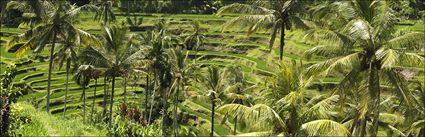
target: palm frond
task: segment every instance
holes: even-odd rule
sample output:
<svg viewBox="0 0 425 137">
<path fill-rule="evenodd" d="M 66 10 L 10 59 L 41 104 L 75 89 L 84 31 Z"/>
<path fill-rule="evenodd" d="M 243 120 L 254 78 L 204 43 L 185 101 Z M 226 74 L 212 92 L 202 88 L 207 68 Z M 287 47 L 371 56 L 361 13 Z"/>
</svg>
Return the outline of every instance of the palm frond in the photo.
<svg viewBox="0 0 425 137">
<path fill-rule="evenodd" d="M 307 77 L 312 76 L 322 75 L 325 76 L 336 69 L 341 69 L 346 68 L 348 69 L 353 68 L 357 66 L 359 66 L 359 58 L 361 54 L 359 53 L 353 53 L 346 56 L 329 59 L 320 63 L 315 64 L 311 66 L 306 69 L 305 74 Z"/>
<path fill-rule="evenodd" d="M 370 33 L 374 32 L 371 30 L 373 29 L 369 22 L 361 19 L 351 20 L 345 27 L 344 30 L 351 38 L 356 39 L 362 43 L 365 44 L 369 42 L 372 38 L 373 34 Z"/>
<path fill-rule="evenodd" d="M 276 20 L 273 14 L 269 14 L 265 15 L 244 15 L 236 17 L 226 22 L 222 27 L 222 31 L 226 30 L 228 28 L 233 26 L 237 26 L 245 28 L 248 27 L 248 28 L 251 33 L 260 28 L 264 28 L 271 27 L 272 25 Z"/>
<path fill-rule="evenodd" d="M 374 37 L 378 38 L 382 40 L 386 39 L 391 36 L 394 26 L 396 22 L 397 21 L 393 11 L 390 6 L 389 2 L 387 1 L 380 1 L 378 2 L 377 2 L 375 7 L 374 9 L 375 11 L 376 9 L 375 14 L 378 14 L 373 17 L 372 23 L 371 21 L 372 26 L 374 26 Z"/>
<path fill-rule="evenodd" d="M 84 47 L 91 46 L 97 47 L 97 48 L 102 46 L 102 44 L 98 38 L 97 38 L 93 35 L 85 31 L 80 29 L 76 29 L 78 35 L 76 36 L 78 36 L 78 40 L 75 41 L 77 42 L 81 42 L 77 44 L 80 45 Z"/>
<path fill-rule="evenodd" d="M 396 114 L 386 113 L 380 113 L 379 120 L 381 122 L 392 125 L 399 124 L 405 123 L 404 122 L 405 118 L 402 116 Z"/>
<path fill-rule="evenodd" d="M 334 95 L 320 101 L 316 103 L 312 106 L 302 115 L 303 119 L 307 120 L 316 118 L 321 119 L 326 119 L 330 118 L 330 112 L 334 107 L 335 106 L 334 103 L 336 103 L 339 99 L 339 95 Z"/>
<path fill-rule="evenodd" d="M 317 120 L 302 124 L 301 128 L 301 132 L 305 132 L 308 136 L 349 136 L 350 134 L 347 128 L 343 125 L 335 121 L 322 119 L 323 120 Z"/>
<path fill-rule="evenodd" d="M 381 60 L 382 64 L 382 68 L 392 68 L 399 62 L 400 54 L 398 51 L 391 49 L 381 49 L 377 51 L 375 55 L 378 60 Z"/>
<path fill-rule="evenodd" d="M 389 48 L 401 48 L 414 49 L 416 50 L 422 48 L 425 41 L 424 36 L 425 38 L 425 33 L 421 32 L 411 32 L 394 38 L 389 40 L 385 43 L 385 46 Z"/>
<path fill-rule="evenodd" d="M 421 131 L 421 130 L 425 128 L 425 120 L 419 120 L 415 122 L 410 126 L 410 127 L 407 133 L 408 136 L 419 136 L 419 135 Z"/>
<path fill-rule="evenodd" d="M 233 117 L 237 116 L 243 121 L 250 125 L 254 126 L 256 128 L 266 128 L 263 126 L 272 126 L 270 122 L 264 122 L 267 121 L 273 121 L 280 125 L 280 126 L 284 127 L 284 123 L 282 119 L 280 117 L 273 109 L 266 105 L 262 104 L 258 104 L 251 107 L 248 107 L 244 105 L 238 104 L 227 104 L 222 106 L 217 109 L 217 112 L 226 113 L 231 116 Z"/>
<path fill-rule="evenodd" d="M 260 6 L 245 4 L 236 3 L 232 4 L 225 6 L 221 8 L 217 11 L 216 15 L 223 15 L 227 13 L 237 13 L 254 14 L 268 14 L 272 13 L 272 11 L 266 8 Z"/>
<path fill-rule="evenodd" d="M 258 132 L 252 132 L 240 134 L 235 135 L 238 136 L 245 137 L 250 136 L 269 136 L 273 133 L 271 133 L 267 131 L 260 132 L 262 131 Z"/>
</svg>

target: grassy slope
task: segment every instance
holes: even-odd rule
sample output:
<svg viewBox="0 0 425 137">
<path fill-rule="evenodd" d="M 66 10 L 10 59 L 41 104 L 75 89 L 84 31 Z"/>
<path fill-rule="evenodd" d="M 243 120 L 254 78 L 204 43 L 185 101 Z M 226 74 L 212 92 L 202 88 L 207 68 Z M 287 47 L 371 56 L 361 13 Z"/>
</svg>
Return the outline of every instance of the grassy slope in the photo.
<svg viewBox="0 0 425 137">
<path fill-rule="evenodd" d="M 45 111 L 41 111 L 34 108 L 32 105 L 21 102 L 13 104 L 12 106 L 16 113 L 23 115 L 31 115 L 31 121 L 23 126 L 18 133 L 20 133 L 24 136 L 106 136 L 105 132 L 100 131 L 96 128 L 92 126 L 88 125 L 80 124 L 82 123 L 81 118 L 77 117 L 70 119 L 65 119 L 59 116 L 52 115 L 48 115 Z"/>
</svg>

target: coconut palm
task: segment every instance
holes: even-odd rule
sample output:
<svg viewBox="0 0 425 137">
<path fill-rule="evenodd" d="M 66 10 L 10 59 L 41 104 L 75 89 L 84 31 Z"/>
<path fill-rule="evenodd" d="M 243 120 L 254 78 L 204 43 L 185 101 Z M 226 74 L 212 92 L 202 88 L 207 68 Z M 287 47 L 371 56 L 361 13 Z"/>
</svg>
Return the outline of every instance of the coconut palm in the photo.
<svg viewBox="0 0 425 137">
<path fill-rule="evenodd" d="M 229 27 L 237 25 L 244 27 L 248 27 L 248 35 L 260 29 L 270 29 L 270 39 L 269 46 L 271 50 L 273 46 L 278 32 L 280 32 L 280 42 L 279 47 L 280 54 L 279 56 L 282 61 L 283 54 L 285 31 L 285 29 L 290 29 L 291 26 L 304 27 L 303 22 L 297 15 L 303 13 L 303 0 L 265 0 L 261 1 L 254 1 L 249 4 L 244 4 L 236 3 L 222 7 L 217 11 L 217 15 L 223 15 L 227 13 L 241 13 L 247 15 L 242 15 L 234 18 L 230 20 L 223 25 L 223 31 Z"/>
<path fill-rule="evenodd" d="M 83 100 L 83 120 L 84 124 L 86 122 L 85 117 L 86 119 L 86 95 L 85 90 L 88 85 L 89 85 L 90 81 L 90 77 L 92 69 L 94 69 L 94 67 L 89 65 L 80 65 L 78 69 L 76 74 L 75 74 L 74 78 L 77 84 L 81 86 L 83 89 L 82 94 L 80 100 L 80 102 L 82 98 Z"/>
<path fill-rule="evenodd" d="M 180 88 L 184 88 L 182 81 L 188 68 L 186 65 L 186 61 L 188 56 L 188 52 L 184 52 L 179 48 L 181 47 L 177 47 L 175 48 L 171 48 L 167 53 L 169 59 L 169 63 L 171 66 L 171 71 L 174 78 L 174 80 L 176 84 L 174 87 L 175 91 L 174 93 L 173 102 L 174 107 L 173 110 L 174 122 L 173 120 L 174 126 L 174 135 L 178 137 L 178 132 L 177 113 L 178 98 L 180 93 Z"/>
<path fill-rule="evenodd" d="M 191 24 L 192 30 L 193 28 L 193 33 L 187 35 L 185 39 L 184 40 L 184 44 L 187 50 L 193 50 L 197 51 L 199 47 L 202 47 L 207 39 L 205 35 L 202 32 L 202 28 L 201 30 L 199 21 L 192 21 Z"/>
<path fill-rule="evenodd" d="M 32 1 L 20 0 L 12 0 L 14 1 L 7 2 L 5 9 L 8 10 L 13 10 L 11 9 L 17 10 L 22 12 L 23 19 L 22 22 L 30 26 L 29 35 L 31 35 L 31 32 L 34 26 L 35 25 L 40 23 L 44 20 L 42 19 L 46 19 L 46 15 L 45 8 L 42 7 L 46 4 L 48 4 L 37 0 Z"/>
<path fill-rule="evenodd" d="M 131 64 L 140 54 L 137 42 L 135 42 L 135 35 L 128 34 L 129 30 L 127 29 L 129 28 L 114 25 L 110 26 L 105 26 L 103 29 L 103 35 L 102 33 L 103 41 L 103 48 L 98 48 L 88 47 L 81 52 L 80 57 L 85 64 L 90 64 L 99 68 L 105 68 L 104 75 L 111 78 L 111 96 L 109 110 L 109 128 L 111 127 L 112 117 L 112 111 L 114 99 L 115 83 L 116 77 L 124 76 L 128 74 L 131 68 Z"/>
<path fill-rule="evenodd" d="M 101 75 L 101 71 L 96 69 L 92 69 L 91 72 L 90 78 L 95 80 L 94 87 L 93 95 L 92 100 L 92 105 L 91 118 L 92 122 L 94 122 L 93 115 L 94 115 L 95 103 L 96 99 L 97 83 L 98 80 Z"/>
<path fill-rule="evenodd" d="M 226 98 L 226 103 L 235 104 L 243 104 L 249 106 L 253 105 L 252 104 L 252 99 L 249 94 L 246 93 L 249 89 L 246 84 L 245 77 L 241 67 L 239 66 L 227 66 L 225 70 L 227 80 L 229 84 L 229 86 L 224 90 Z M 238 115 L 234 116 L 234 121 L 233 134 L 236 135 L 237 127 L 237 123 Z"/>
<path fill-rule="evenodd" d="M 51 75 L 53 68 L 53 64 L 55 44 L 59 42 L 62 42 L 69 38 L 75 39 L 74 44 L 80 46 L 87 46 L 89 45 L 100 46 L 100 42 L 92 35 L 82 30 L 77 28 L 74 24 L 76 20 L 76 17 L 81 10 L 81 7 L 76 7 L 75 5 L 71 5 L 67 2 L 59 1 L 54 2 L 56 3 L 51 3 L 47 1 L 44 1 L 43 4 L 45 8 L 46 16 L 43 20 L 43 22 L 38 24 L 31 32 L 27 32 L 16 37 L 10 41 L 6 49 L 10 49 L 20 42 L 25 41 L 18 49 L 15 56 L 20 57 L 26 52 L 34 48 L 34 52 L 39 52 L 44 49 L 44 48 L 48 42 L 51 42 L 50 58 L 49 63 L 47 85 L 46 110 L 49 114 L 50 99 L 51 81 Z M 27 35 L 30 33 L 35 35 Z"/>
<path fill-rule="evenodd" d="M 66 68 L 65 67 L 66 74 L 65 89 L 64 108 L 63 115 L 64 117 L 66 113 L 67 103 L 68 89 L 69 83 L 69 73 L 72 71 L 70 70 L 71 64 L 77 65 L 75 64 L 78 64 L 77 61 L 78 58 L 76 53 L 74 47 L 73 43 L 72 43 L 68 41 L 68 42 L 60 47 L 59 51 L 58 51 L 53 55 L 56 57 L 57 57 L 59 67 L 59 71 L 61 69 L 65 62 Z"/>
<path fill-rule="evenodd" d="M 209 66 L 206 71 L 206 74 L 201 76 L 200 79 L 199 77 L 201 83 L 200 83 L 205 90 L 209 90 L 208 91 L 207 97 L 208 95 L 211 102 L 211 111 L 212 109 L 211 118 L 211 127 L 210 136 L 214 136 L 214 129 L 215 109 L 215 105 L 220 97 L 223 96 L 222 91 L 224 90 L 225 86 L 224 72 L 220 70 L 217 66 Z"/>
<path fill-rule="evenodd" d="M 94 19 L 98 21 L 101 21 L 103 25 L 107 25 L 107 24 L 115 22 L 116 20 L 115 14 L 113 12 L 113 6 L 115 2 L 116 4 L 116 0 L 92 0 L 90 4 L 86 5 L 84 5 L 84 7 L 95 11 L 95 14 Z"/>
<path fill-rule="evenodd" d="M 232 117 L 238 116 L 238 120 L 252 126 L 249 127 L 255 131 L 263 131 L 269 134 L 276 134 L 288 136 L 294 136 L 302 134 L 302 124 L 315 120 L 323 120 L 332 118 L 329 112 L 333 111 L 334 105 L 339 98 L 339 95 L 321 95 L 318 93 L 313 94 L 310 92 L 306 92 L 307 87 L 311 85 L 311 78 L 304 78 L 300 75 L 301 71 L 296 65 L 283 65 L 283 63 L 275 67 L 277 71 L 272 77 L 267 80 L 269 83 L 262 89 L 263 96 L 256 99 L 265 101 L 254 105 L 233 103 L 224 105 L 217 110 L 218 112 L 227 114 Z M 339 123 L 335 122 L 331 122 L 331 124 L 338 125 Z M 337 131 L 339 130 L 333 127 L 332 131 Z M 273 121 L 272 124 L 267 121 Z M 281 94 L 277 94 L 277 92 L 281 92 Z"/>
<path fill-rule="evenodd" d="M 335 12 L 337 16 L 326 16 L 317 21 L 316 25 L 311 25 L 312 29 L 306 37 L 315 39 L 323 45 L 308 50 L 305 54 L 307 58 L 314 56 L 325 56 L 329 58 L 325 61 L 311 66 L 307 69 L 306 74 L 316 76 L 320 75 L 324 76 L 337 70 L 344 70 L 345 76 L 343 80 L 339 83 L 338 91 L 345 91 L 360 82 L 367 81 L 367 92 L 369 93 L 362 97 L 364 104 L 363 108 L 367 108 L 364 114 L 360 115 L 361 123 L 366 123 L 366 118 L 371 114 L 373 123 L 370 135 L 376 136 L 380 111 L 381 85 L 383 81 L 387 81 L 394 87 L 402 101 L 411 106 L 414 107 L 409 100 L 411 94 L 407 94 L 408 90 L 401 82 L 403 79 L 396 70 L 397 65 L 405 65 L 411 63 L 411 65 L 424 65 L 425 58 L 408 50 L 413 49 L 417 49 L 424 41 L 424 32 L 412 32 L 402 35 L 397 35 L 393 34 L 396 21 L 394 14 L 387 1 L 367 0 L 354 0 L 352 1 L 343 1 L 333 2 L 323 8 L 312 9 L 317 13 L 328 11 Z M 335 23 L 320 23 L 324 20 L 335 20 Z M 364 136 L 366 132 L 363 130 L 359 135 Z M 360 128 L 365 129 L 366 124 L 362 124 Z M 348 94 L 344 92 L 340 94 Z"/>
</svg>

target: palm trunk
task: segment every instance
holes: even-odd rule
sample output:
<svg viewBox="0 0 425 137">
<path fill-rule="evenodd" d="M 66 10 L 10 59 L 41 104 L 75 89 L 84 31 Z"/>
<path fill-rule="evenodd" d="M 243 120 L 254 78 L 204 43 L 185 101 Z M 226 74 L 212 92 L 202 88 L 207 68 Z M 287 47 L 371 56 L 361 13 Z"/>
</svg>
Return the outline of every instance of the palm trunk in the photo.
<svg viewBox="0 0 425 137">
<path fill-rule="evenodd" d="M 179 92 L 180 86 L 180 80 L 178 80 L 177 84 L 177 88 L 174 99 L 174 106 L 173 111 L 174 119 L 173 124 L 174 122 L 174 131 L 175 137 L 179 136 L 178 135 L 178 130 L 177 115 L 177 109 L 178 101 L 178 97 L 180 90 Z"/>
<path fill-rule="evenodd" d="M 70 59 L 67 59 L 66 70 L 66 82 L 65 93 L 64 106 L 63 117 L 65 117 L 66 111 L 67 99 L 68 91 L 69 75 L 70 63 Z"/>
<path fill-rule="evenodd" d="M 86 101 L 85 86 L 86 86 L 85 83 L 84 83 L 83 84 L 83 121 L 85 125 L 86 121 Z M 85 78 L 84 76 L 83 81 L 85 82 Z"/>
<path fill-rule="evenodd" d="M 93 117 L 94 111 L 95 101 L 96 97 L 97 83 L 97 79 L 95 79 L 94 93 L 93 98 L 92 108 L 91 115 L 91 119 L 93 123 L 94 121 Z"/>
<path fill-rule="evenodd" d="M 238 116 L 237 114 L 234 119 L 234 128 L 233 135 L 236 135 L 237 124 L 237 120 Z"/>
<path fill-rule="evenodd" d="M 126 88 L 126 83 L 127 85 L 126 79 L 128 78 L 124 77 L 123 84 L 123 89 L 124 87 L 123 91 L 124 89 L 123 97 L 124 95 L 124 101 L 123 99 L 125 105 L 126 103 L 126 93 L 127 95 Z"/>
<path fill-rule="evenodd" d="M 104 100 L 102 105 L 103 109 L 103 117 L 107 116 L 106 115 L 107 108 L 106 110 L 107 106 L 106 108 L 107 100 L 107 78 L 105 75 L 104 80 Z"/>
<path fill-rule="evenodd" d="M 147 110 L 148 108 L 148 100 L 150 89 L 149 90 L 150 86 L 149 88 L 150 84 L 149 79 L 149 74 L 147 74 L 146 79 L 146 85 L 145 89 L 146 87 L 145 92 L 145 118 L 149 117 L 148 116 Z"/>
<path fill-rule="evenodd" d="M 373 121 L 371 131 L 371 136 L 376 136 L 378 131 L 378 125 L 380 109 L 380 90 L 379 73 L 377 67 L 377 66 L 374 61 L 372 64 L 372 66 L 370 71 L 369 84 L 369 90 L 372 100 L 372 107 L 371 107 L 373 111 Z"/>
<path fill-rule="evenodd" d="M 360 137 L 365 137 L 366 133 L 366 126 L 367 120 L 368 112 L 366 112 L 366 117 L 359 122 L 361 122 L 360 125 L 361 123 L 360 128 Z"/>
<path fill-rule="evenodd" d="M 155 91 L 157 87 L 157 82 L 156 84 L 157 78 L 157 74 L 155 70 L 154 73 L 154 87 L 152 91 L 154 92 L 150 95 L 152 95 L 152 100 L 151 100 L 149 113 L 148 124 L 150 124 L 150 122 L 152 114 L 153 107 L 154 105 Z"/>
<path fill-rule="evenodd" d="M 56 39 L 56 32 L 57 31 L 53 30 L 53 38 L 51 48 L 49 63 L 48 74 L 47 85 L 47 89 L 46 106 L 46 111 L 49 115 L 50 113 L 50 107 L 49 109 L 50 101 L 50 96 L 51 80 L 51 75 L 53 67 L 52 64 L 53 66 L 54 50 Z"/>
<path fill-rule="evenodd" d="M 1 123 L 0 127 L 1 125 L 0 132 L 1 130 L 0 135 L 2 136 L 6 136 L 10 135 L 8 133 L 11 121 L 10 123 L 10 116 L 11 110 L 10 105 L 11 101 L 7 98 L 6 98 L 4 106 L 1 106 L 1 119 L 0 123 Z"/>
<path fill-rule="evenodd" d="M 214 136 L 213 132 L 214 134 L 214 120 L 215 110 L 215 106 L 214 99 L 211 100 L 212 108 L 211 123 L 211 130 L 210 137 L 213 137 Z M 214 94 L 213 96 L 215 96 Z"/>
<path fill-rule="evenodd" d="M 166 113 L 167 109 L 167 95 L 166 90 L 162 86 L 162 84 L 160 88 L 163 95 L 161 96 L 163 96 L 163 100 L 162 115 L 162 136 L 165 137 L 166 137 L 166 129 L 167 125 L 166 127 L 167 111 Z"/>
<path fill-rule="evenodd" d="M 285 25 L 286 24 L 282 23 L 281 30 L 280 40 L 279 51 L 280 52 L 279 55 L 280 53 L 279 58 L 281 61 L 283 58 L 283 52 L 284 44 L 285 30 Z"/>
<path fill-rule="evenodd" d="M 115 76 L 113 76 L 112 79 L 111 95 L 110 106 L 109 105 L 110 109 L 109 124 L 109 129 L 111 129 L 112 125 L 112 113 L 113 109 L 112 111 L 113 107 L 114 95 L 115 79 Z"/>
</svg>

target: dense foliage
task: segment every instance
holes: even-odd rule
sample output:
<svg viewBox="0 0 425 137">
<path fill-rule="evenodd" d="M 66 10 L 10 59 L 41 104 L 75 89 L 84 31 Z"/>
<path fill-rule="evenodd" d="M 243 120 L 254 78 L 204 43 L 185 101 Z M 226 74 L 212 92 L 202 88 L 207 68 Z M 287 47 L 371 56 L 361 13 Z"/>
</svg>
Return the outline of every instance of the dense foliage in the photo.
<svg viewBox="0 0 425 137">
<path fill-rule="evenodd" d="M 310 1 L 300 0 L 256 0 L 238 1 L 216 0 L 167 0 L 159 1 L 143 0 L 41 1 L 9 0 L 1 9 L 2 26 L 7 28 L 7 42 L 0 47 L 1 51 L 1 97 L 1 136 L 78 136 L 82 135 L 109 136 L 223 136 L 231 135 L 252 136 L 425 136 L 425 83 L 424 77 L 425 54 L 423 20 L 404 20 L 423 18 L 424 3 L 417 1 L 347 0 Z M 19 26 L 21 34 L 10 31 Z M 4 64 L 16 64 L 6 69 Z M 203 14 L 198 16 L 180 13 Z M 407 26 L 415 29 L 403 29 Z"/>
</svg>

